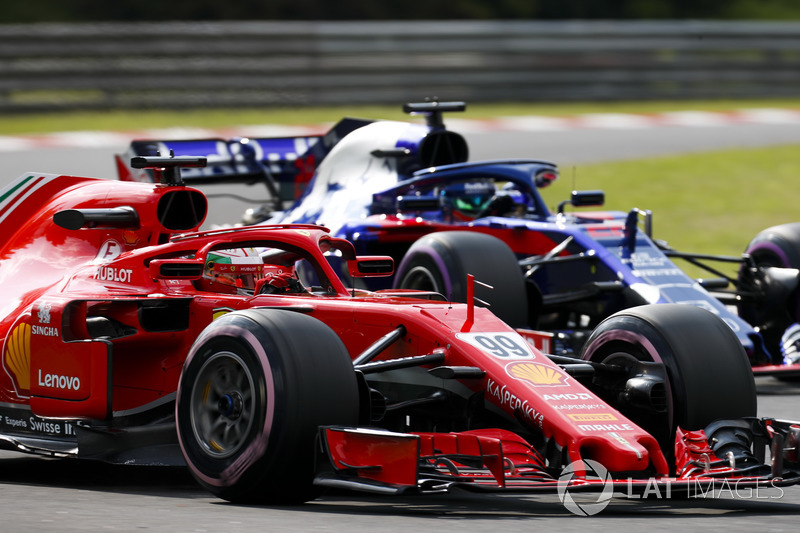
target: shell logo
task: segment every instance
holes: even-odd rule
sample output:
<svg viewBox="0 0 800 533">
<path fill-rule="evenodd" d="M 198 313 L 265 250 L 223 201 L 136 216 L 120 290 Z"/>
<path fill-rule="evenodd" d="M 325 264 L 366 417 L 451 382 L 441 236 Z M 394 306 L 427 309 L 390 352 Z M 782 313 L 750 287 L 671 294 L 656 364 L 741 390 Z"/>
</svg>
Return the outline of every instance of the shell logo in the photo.
<svg viewBox="0 0 800 533">
<path fill-rule="evenodd" d="M 13 382 L 17 393 L 21 396 L 28 396 L 30 389 L 30 351 L 31 327 L 28 323 L 22 322 L 17 325 L 10 334 L 7 339 L 5 349 L 3 356 L 3 363 Z"/>
<path fill-rule="evenodd" d="M 139 242 L 139 238 L 137 233 L 133 231 L 129 230 L 123 230 L 123 240 L 125 244 L 130 247 L 135 246 Z"/>
<path fill-rule="evenodd" d="M 531 362 L 514 362 L 506 365 L 506 372 L 512 377 L 516 379 L 526 381 L 538 386 L 562 386 L 566 385 L 567 376 L 559 370 L 553 367 L 543 364 Z"/>
</svg>

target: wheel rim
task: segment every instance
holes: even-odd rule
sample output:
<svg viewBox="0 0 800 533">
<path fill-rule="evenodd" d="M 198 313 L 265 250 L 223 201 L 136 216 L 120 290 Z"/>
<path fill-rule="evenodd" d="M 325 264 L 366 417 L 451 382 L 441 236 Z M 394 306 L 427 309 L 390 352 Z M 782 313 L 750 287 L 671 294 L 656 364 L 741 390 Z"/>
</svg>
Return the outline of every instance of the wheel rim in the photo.
<svg viewBox="0 0 800 533">
<path fill-rule="evenodd" d="M 431 271 L 423 266 L 418 266 L 411 269 L 405 276 L 402 283 L 402 288 L 409 289 L 432 292 L 440 292 L 443 290 L 438 285 Z"/>
<path fill-rule="evenodd" d="M 794 323 L 784 332 L 781 338 L 781 353 L 784 359 L 784 364 L 795 364 L 800 362 L 800 324 Z"/>
<path fill-rule="evenodd" d="M 203 365 L 199 372 L 191 393 L 190 417 L 191 425 L 195 438 L 205 453 L 215 458 L 222 459 L 235 454 L 247 441 L 252 424 L 255 407 L 254 402 L 254 382 L 252 374 L 239 355 L 227 351 L 214 354 Z"/>
<path fill-rule="evenodd" d="M 666 364 L 659 356 L 658 352 L 652 345 L 647 338 L 627 331 L 617 330 L 606 334 L 606 337 L 611 337 L 629 346 L 627 348 L 617 345 L 607 351 L 600 350 L 600 353 L 595 352 L 587 359 L 597 362 L 628 367 L 641 362 L 653 362 Z M 671 428 L 675 419 L 675 413 L 673 391 L 667 375 L 667 380 L 664 384 L 666 397 L 667 409 L 665 413 L 654 413 L 654 417 L 664 416 L 667 426 Z M 633 347 L 640 346 L 638 350 Z"/>
<path fill-rule="evenodd" d="M 622 351 L 614 351 L 611 353 L 601 358 L 600 362 L 604 364 L 617 365 L 625 367 L 632 366 L 641 361 L 641 360 L 630 353 Z"/>
</svg>

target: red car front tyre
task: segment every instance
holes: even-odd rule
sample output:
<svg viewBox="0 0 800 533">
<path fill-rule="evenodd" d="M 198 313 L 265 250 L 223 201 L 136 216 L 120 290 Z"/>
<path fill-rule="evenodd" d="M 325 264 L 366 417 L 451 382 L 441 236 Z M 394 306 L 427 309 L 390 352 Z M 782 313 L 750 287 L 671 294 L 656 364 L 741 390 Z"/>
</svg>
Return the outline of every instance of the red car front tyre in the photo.
<svg viewBox="0 0 800 533">
<path fill-rule="evenodd" d="M 581 352 L 581 359 L 622 366 L 638 361 L 662 363 L 667 375 L 665 413 L 649 412 L 618 403 L 614 405 L 628 417 L 657 438 L 668 461 L 673 461 L 676 427 L 686 430 L 699 430 L 718 419 L 734 419 L 757 416 L 757 398 L 754 379 L 745 351 L 735 334 L 725 322 L 706 310 L 687 304 L 654 304 L 635 307 L 615 313 L 602 322 L 592 331 Z"/>
<path fill-rule="evenodd" d="M 322 425 L 355 425 L 358 420 L 358 388 L 351 360 L 342 342 L 330 328 L 314 318 L 291 311 L 254 309 L 229 313 L 210 324 L 197 339 L 187 358 L 177 392 L 176 419 L 179 442 L 188 467 L 200 484 L 220 498 L 239 503 L 302 503 L 319 495 L 313 484 L 314 445 L 318 427 Z"/>
</svg>

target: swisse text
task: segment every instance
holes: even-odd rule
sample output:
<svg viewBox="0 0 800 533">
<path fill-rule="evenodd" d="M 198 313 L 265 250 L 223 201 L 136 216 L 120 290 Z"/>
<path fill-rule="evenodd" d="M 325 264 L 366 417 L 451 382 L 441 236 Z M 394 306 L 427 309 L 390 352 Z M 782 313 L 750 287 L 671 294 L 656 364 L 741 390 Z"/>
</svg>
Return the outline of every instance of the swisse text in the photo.
<svg viewBox="0 0 800 533">
<path fill-rule="evenodd" d="M 80 378 L 73 376 L 67 376 L 55 374 L 43 374 L 40 368 L 38 374 L 38 385 L 41 387 L 68 390 L 74 390 L 76 391 L 80 389 Z"/>
</svg>

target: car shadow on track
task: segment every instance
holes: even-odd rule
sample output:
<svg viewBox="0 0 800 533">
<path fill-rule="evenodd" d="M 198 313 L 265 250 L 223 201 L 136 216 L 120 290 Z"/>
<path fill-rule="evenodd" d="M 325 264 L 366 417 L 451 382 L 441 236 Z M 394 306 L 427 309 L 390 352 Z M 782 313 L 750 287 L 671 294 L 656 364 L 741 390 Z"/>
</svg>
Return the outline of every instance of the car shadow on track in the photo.
<svg viewBox="0 0 800 533">
<path fill-rule="evenodd" d="M 781 379 L 773 377 L 762 376 L 755 379 L 756 387 L 758 395 L 771 396 L 789 395 L 791 396 L 800 394 L 800 377 L 788 379 Z"/>
<path fill-rule="evenodd" d="M 443 494 L 411 496 L 381 496 L 333 490 L 306 504 L 294 506 L 271 506 L 237 505 L 213 497 L 196 483 L 186 468 L 176 467 L 112 465 L 95 461 L 47 458 L 2 451 L 0 455 L 0 484 L 32 485 L 87 490 L 110 493 L 143 495 L 179 499 L 208 499 L 211 505 L 233 508 L 240 507 L 260 507 L 277 510 L 340 515 L 412 517 L 420 518 L 451 517 L 467 519 L 505 519 L 541 517 L 576 516 L 564 507 L 556 494 L 487 494 L 459 491 Z M 704 497 L 671 500 L 628 498 L 616 493 L 606 508 L 592 518 L 603 520 L 664 517 L 680 518 L 741 515 L 757 517 L 772 516 L 794 520 L 800 513 L 800 488 L 790 487 L 783 489 L 769 489 L 760 493 L 733 493 L 729 491 Z"/>
<path fill-rule="evenodd" d="M 537 517 L 576 516 L 567 509 L 555 494 L 532 495 L 508 494 L 482 494 L 467 492 L 419 496 L 378 496 L 341 492 L 332 492 L 306 504 L 295 506 L 268 507 L 273 509 L 292 510 L 315 513 L 370 516 L 404 516 L 417 518 L 454 517 L 469 519 L 510 519 L 526 517 Z M 731 499 L 710 497 L 668 500 L 664 499 L 631 499 L 617 494 L 610 500 L 609 505 L 593 518 L 598 519 L 660 517 L 679 517 L 683 518 L 731 515 L 738 513 L 757 516 L 765 515 L 793 517 L 800 515 L 800 493 L 793 496 L 790 501 L 782 501 L 783 493 L 774 491 L 773 494 L 750 495 L 750 499 Z M 238 505 L 220 501 L 215 503 L 226 506 Z"/>
<path fill-rule="evenodd" d="M 298 506 L 242 506 L 214 498 L 199 486 L 185 468 L 173 467 L 113 465 L 98 462 L 74 459 L 55 459 L 0 452 L 0 484 L 34 485 L 122 494 L 133 494 L 178 499 L 209 499 L 211 505 L 230 508 L 243 507 L 260 507 L 290 512 L 344 515 L 408 517 L 424 518 L 501 519 L 571 516 L 577 517 L 565 508 L 556 494 L 529 495 L 519 494 L 480 494 L 462 491 L 445 494 L 418 496 L 378 496 L 340 491 L 328 492 L 316 500 Z M 766 493 L 746 499 L 698 498 L 680 500 L 630 499 L 616 494 L 607 507 L 592 518 L 603 520 L 663 517 L 682 518 L 732 515 L 785 517 L 792 520 L 800 514 L 800 491 L 790 487 L 781 493 Z"/>
<path fill-rule="evenodd" d="M 24 484 L 103 491 L 108 492 L 146 494 L 181 498 L 208 497 L 207 493 L 196 483 L 187 469 L 182 467 L 117 465 L 87 460 L 68 458 L 49 458 L 2 451 L 0 455 L 0 483 Z"/>
</svg>

